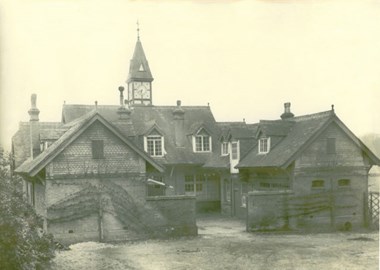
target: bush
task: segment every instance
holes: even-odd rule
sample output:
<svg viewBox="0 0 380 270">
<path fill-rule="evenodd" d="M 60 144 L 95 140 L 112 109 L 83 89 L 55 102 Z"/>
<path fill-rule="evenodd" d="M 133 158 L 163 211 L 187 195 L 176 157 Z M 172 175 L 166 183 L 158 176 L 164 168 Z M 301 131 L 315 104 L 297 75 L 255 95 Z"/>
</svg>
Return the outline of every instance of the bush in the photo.
<svg viewBox="0 0 380 270">
<path fill-rule="evenodd" d="M 49 262 L 54 256 L 54 245 L 52 237 L 42 233 L 42 221 L 35 212 L 32 206 L 25 202 L 22 191 L 22 179 L 17 176 L 12 176 L 10 172 L 10 156 L 5 153 L 0 147 L 0 269 L 44 269 Z"/>
</svg>

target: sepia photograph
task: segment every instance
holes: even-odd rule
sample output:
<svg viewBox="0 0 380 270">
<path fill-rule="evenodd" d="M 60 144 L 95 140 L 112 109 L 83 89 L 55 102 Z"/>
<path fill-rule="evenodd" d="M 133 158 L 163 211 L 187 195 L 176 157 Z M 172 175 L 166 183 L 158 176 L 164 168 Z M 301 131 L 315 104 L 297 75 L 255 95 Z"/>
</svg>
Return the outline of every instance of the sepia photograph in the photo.
<svg viewBox="0 0 380 270">
<path fill-rule="evenodd" d="M 380 117 L 380 0 L 184 0 L 137 1 L 129 0 L 0 0 L 0 269 L 76 270 L 81 269 L 147 270 L 194 269 L 379 269 Z"/>
</svg>

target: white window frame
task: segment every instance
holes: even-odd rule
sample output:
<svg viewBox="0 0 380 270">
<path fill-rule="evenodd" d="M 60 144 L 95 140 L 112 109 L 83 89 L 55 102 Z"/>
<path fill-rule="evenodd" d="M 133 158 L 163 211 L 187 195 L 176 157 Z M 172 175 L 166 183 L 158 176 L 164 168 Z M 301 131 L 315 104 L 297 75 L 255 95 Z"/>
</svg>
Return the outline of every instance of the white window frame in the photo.
<svg viewBox="0 0 380 270">
<path fill-rule="evenodd" d="M 227 142 L 221 142 L 221 155 L 223 156 L 227 156 L 229 153 L 229 143 Z M 224 151 L 225 150 L 227 151 Z"/>
<path fill-rule="evenodd" d="M 261 154 L 266 154 L 270 152 L 270 145 L 271 147 L 270 141 L 270 137 L 263 137 L 258 140 L 258 153 Z M 266 141 L 266 149 L 262 149 L 263 146 L 262 143 L 263 142 Z"/>
<path fill-rule="evenodd" d="M 145 152 L 147 152 L 150 156 L 155 157 L 163 157 L 165 154 L 164 136 L 158 134 L 156 135 L 157 134 L 153 135 L 144 136 L 144 148 Z M 153 142 L 153 153 L 149 153 L 148 148 L 148 140 L 151 140 L 149 139 L 156 140 L 160 139 L 161 145 L 161 154 L 156 154 L 156 144 L 154 140 Z"/>
<path fill-rule="evenodd" d="M 203 129 L 201 129 L 197 134 L 192 137 L 193 145 L 193 152 L 201 153 L 205 153 L 212 152 L 212 138 L 208 132 L 207 132 Z M 201 150 L 198 150 L 197 147 L 196 141 L 197 138 L 201 138 Z M 209 150 L 204 150 L 205 142 L 205 138 L 208 137 Z M 208 135 L 202 135 L 198 134 L 202 131 Z"/>
<path fill-rule="evenodd" d="M 231 156 L 231 160 L 239 160 L 240 156 L 240 146 L 239 141 L 232 141 L 231 144 L 231 151 L 230 149 Z M 236 145 L 236 158 L 235 158 L 233 150 L 233 145 Z"/>
</svg>

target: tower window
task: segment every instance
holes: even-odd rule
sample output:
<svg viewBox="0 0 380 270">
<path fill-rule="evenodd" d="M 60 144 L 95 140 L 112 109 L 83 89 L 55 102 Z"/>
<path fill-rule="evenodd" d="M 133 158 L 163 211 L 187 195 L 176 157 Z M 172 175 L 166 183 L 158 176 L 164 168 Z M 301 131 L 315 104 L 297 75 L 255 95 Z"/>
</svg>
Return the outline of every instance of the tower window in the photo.
<svg viewBox="0 0 380 270">
<path fill-rule="evenodd" d="M 104 158 L 104 144 L 103 140 L 92 140 L 92 155 L 93 159 L 100 159 Z"/>
</svg>

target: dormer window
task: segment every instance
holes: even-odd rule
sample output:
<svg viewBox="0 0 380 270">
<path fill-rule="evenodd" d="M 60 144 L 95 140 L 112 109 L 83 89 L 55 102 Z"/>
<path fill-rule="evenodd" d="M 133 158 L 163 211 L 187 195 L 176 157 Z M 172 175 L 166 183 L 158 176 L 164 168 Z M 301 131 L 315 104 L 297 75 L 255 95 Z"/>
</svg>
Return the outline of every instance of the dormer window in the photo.
<svg viewBox="0 0 380 270">
<path fill-rule="evenodd" d="M 260 138 L 258 144 L 258 153 L 260 154 L 264 154 L 269 153 L 270 149 L 270 138 Z"/>
<path fill-rule="evenodd" d="M 212 141 L 211 140 L 211 136 L 203 129 L 202 129 L 194 136 L 193 137 L 193 148 L 194 152 L 211 152 L 211 145 Z"/>
<path fill-rule="evenodd" d="M 228 142 L 222 142 L 221 145 L 221 155 L 224 156 L 228 155 L 229 154 L 228 147 Z"/>
<path fill-rule="evenodd" d="M 155 157 L 162 157 L 164 154 L 164 139 L 162 135 L 155 130 L 149 134 L 149 135 L 144 138 L 144 149 L 150 156 Z"/>
</svg>

